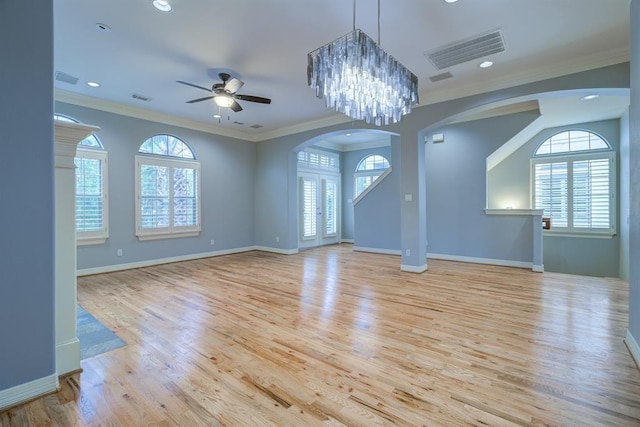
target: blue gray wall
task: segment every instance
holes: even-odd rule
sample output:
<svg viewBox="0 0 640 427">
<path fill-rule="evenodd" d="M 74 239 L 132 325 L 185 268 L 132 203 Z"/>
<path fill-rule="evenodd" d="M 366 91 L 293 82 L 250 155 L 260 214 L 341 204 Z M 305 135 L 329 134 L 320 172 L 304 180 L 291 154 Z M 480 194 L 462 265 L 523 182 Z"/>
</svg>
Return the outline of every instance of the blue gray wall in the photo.
<svg viewBox="0 0 640 427">
<path fill-rule="evenodd" d="M 0 2 L 0 101 L 0 125 L 3 141 L 3 154 L 0 158 L 0 178 L 2 206 L 0 213 L 1 234 L 0 243 L 0 380 L 0 391 L 55 374 L 54 295 L 54 190 L 53 119 L 53 3 L 34 0 Z"/>
<path fill-rule="evenodd" d="M 400 135 L 401 194 L 413 194 L 413 202 L 401 202 L 401 249 L 411 249 L 411 257 L 402 256 L 402 264 L 418 267 L 424 264 L 426 254 L 425 241 L 427 237 L 426 228 L 427 221 L 424 182 L 420 177 L 425 176 L 423 139 L 425 132 L 431 132 L 449 121 L 492 103 L 508 100 L 522 100 L 534 94 L 574 90 L 587 92 L 592 88 L 629 88 L 629 64 L 619 64 L 588 71 L 439 103 L 416 108 L 398 124 L 391 125 L 383 130 Z M 297 246 L 296 162 L 293 151 L 305 144 L 311 145 L 321 139 L 324 134 L 343 133 L 353 126 L 350 122 L 271 139 L 258 144 L 256 179 L 256 206 L 255 241 L 257 245 L 275 247 L 285 250 L 295 250 Z M 359 123 L 363 129 L 379 129 Z M 275 243 L 275 234 L 280 234 L 280 243 Z"/>
<path fill-rule="evenodd" d="M 501 207 L 508 200 L 526 200 L 527 205 L 514 207 L 531 207 L 530 161 L 538 145 L 553 134 L 570 129 L 582 129 L 594 132 L 605 138 L 611 145 L 614 150 L 618 151 L 620 146 L 620 120 L 607 120 L 545 129 L 534 137 L 496 166 L 488 173 L 489 191 L 489 206 Z M 546 271 L 604 277 L 620 277 L 620 233 L 610 239 L 549 236 L 543 238 L 544 254 L 544 265 Z M 616 222 L 620 224 L 619 208 L 617 209 Z M 618 201 L 623 196 L 618 185 Z M 617 165 L 619 170 L 620 162 L 618 157 Z"/>
<path fill-rule="evenodd" d="M 630 222 L 630 284 L 629 331 L 638 343 L 640 340 L 640 0 L 631 0 L 631 7 L 631 94 L 631 100 L 629 121 L 630 125 L 630 211 L 631 215 Z"/>
<path fill-rule="evenodd" d="M 131 263 L 253 246 L 254 237 L 254 188 L 256 157 L 256 143 L 220 136 L 63 103 L 56 103 L 56 112 L 71 116 L 84 123 L 98 126 L 102 129 L 97 134 L 108 154 L 109 184 L 109 238 L 105 244 L 78 246 L 78 270 Z M 197 237 L 193 237 L 140 241 L 135 235 L 135 174 L 134 159 L 141 144 L 152 135 L 165 133 L 176 136 L 188 144 L 201 164 L 202 187 L 201 192 L 202 233 Z M 117 249 L 122 249 L 123 256 L 117 257 Z"/>
<path fill-rule="evenodd" d="M 391 150 L 391 146 L 343 152 L 341 156 L 342 190 L 342 239 L 354 240 L 354 208 L 352 202 L 354 198 L 354 174 L 357 166 L 362 159 L 370 155 L 379 155 L 384 156 L 392 164 Z"/>
<path fill-rule="evenodd" d="M 625 281 L 629 281 L 629 245 L 630 223 L 630 211 L 629 207 L 630 199 L 630 172 L 629 165 L 630 161 L 629 152 L 630 148 L 629 129 L 629 108 L 620 119 L 620 137 L 619 160 L 619 192 L 618 196 L 619 204 L 619 219 L 618 223 L 619 245 L 619 277 Z"/>
<path fill-rule="evenodd" d="M 486 157 L 527 126 L 539 116 L 537 112 L 521 113 L 455 124 L 436 129 L 433 133 L 444 133 L 444 143 L 426 143 L 427 226 L 428 253 L 503 260 L 532 262 L 532 237 L 531 218 L 507 218 L 503 216 L 488 216 L 484 211 L 486 204 Z"/>
<path fill-rule="evenodd" d="M 356 247 L 391 251 L 400 253 L 402 247 L 401 240 L 401 189 L 400 185 L 402 174 L 400 155 L 400 142 L 398 136 L 392 135 L 390 139 L 391 143 L 391 155 L 387 157 L 391 164 L 392 171 L 385 178 L 379 178 L 374 187 L 366 194 L 360 200 L 354 207 L 354 243 Z"/>
</svg>

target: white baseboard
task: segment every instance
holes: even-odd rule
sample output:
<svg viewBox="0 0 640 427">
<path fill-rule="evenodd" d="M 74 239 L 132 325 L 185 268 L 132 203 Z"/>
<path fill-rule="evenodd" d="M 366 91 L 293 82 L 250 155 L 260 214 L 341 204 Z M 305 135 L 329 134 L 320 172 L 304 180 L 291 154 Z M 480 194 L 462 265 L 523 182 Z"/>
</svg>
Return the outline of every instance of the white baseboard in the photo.
<svg viewBox="0 0 640 427">
<path fill-rule="evenodd" d="M 544 265 L 535 265 L 535 263 L 532 267 L 532 271 L 537 272 L 544 273 Z"/>
<path fill-rule="evenodd" d="M 76 336 L 74 339 L 66 343 L 57 345 L 56 348 L 56 369 L 58 376 L 63 375 L 80 370 L 81 369 L 80 360 L 80 343 Z"/>
<path fill-rule="evenodd" d="M 401 271 L 415 273 L 423 273 L 423 272 L 428 270 L 428 267 L 426 263 L 424 265 L 420 266 L 404 265 L 403 263 L 401 266 Z"/>
<path fill-rule="evenodd" d="M 427 258 L 451 261 L 455 261 L 472 263 L 493 265 L 510 267 L 534 269 L 534 265 L 532 263 L 528 262 L 494 259 L 461 256 L 444 254 L 427 253 Z M 539 268 L 543 266 L 535 266 Z"/>
<path fill-rule="evenodd" d="M 83 276 L 132 269 L 152 266 L 170 263 L 193 260 L 224 255 L 246 252 L 253 250 L 264 250 L 254 246 L 246 247 L 223 250 L 173 257 L 158 259 L 129 263 L 82 269 L 77 270 L 77 276 Z"/>
<path fill-rule="evenodd" d="M 353 244 L 354 243 L 354 239 L 343 239 L 345 238 L 341 239 L 340 243 L 349 243 Z"/>
<path fill-rule="evenodd" d="M 635 362 L 638 367 L 640 367 L 640 347 L 635 339 L 628 329 L 627 329 L 626 333 L 625 342 L 629 350 L 631 355 Z"/>
<path fill-rule="evenodd" d="M 54 374 L 22 384 L 4 390 L 0 390 L 0 411 L 4 410 L 17 405 L 57 391 L 59 386 L 58 374 L 54 373 Z"/>
<path fill-rule="evenodd" d="M 300 251 L 296 248 L 297 249 L 283 249 L 270 247 L 260 246 L 254 246 L 252 250 L 256 250 L 266 252 L 281 254 L 286 255 L 293 255 L 298 253 Z"/>
<path fill-rule="evenodd" d="M 378 248 L 373 248 L 357 246 L 353 246 L 353 251 L 364 252 L 391 255 L 396 255 L 400 256 L 402 252 L 399 250 L 386 249 Z"/>
</svg>

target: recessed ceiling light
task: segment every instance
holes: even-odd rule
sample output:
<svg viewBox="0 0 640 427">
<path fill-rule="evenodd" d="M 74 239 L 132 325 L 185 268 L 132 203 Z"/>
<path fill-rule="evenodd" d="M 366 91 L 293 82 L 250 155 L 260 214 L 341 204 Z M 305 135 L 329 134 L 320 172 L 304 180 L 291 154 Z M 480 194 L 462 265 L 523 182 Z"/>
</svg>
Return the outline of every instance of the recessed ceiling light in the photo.
<svg viewBox="0 0 640 427">
<path fill-rule="evenodd" d="M 586 96 L 585 96 L 580 99 L 585 100 L 591 100 L 595 99 L 599 97 L 599 95 L 595 94 L 591 94 Z"/>
<path fill-rule="evenodd" d="M 485 61 L 479 64 L 480 69 L 481 68 L 486 68 L 490 67 L 495 64 L 494 63 L 493 61 Z"/>
<path fill-rule="evenodd" d="M 172 9 L 172 5 L 166 0 L 154 0 L 152 3 L 155 8 L 163 12 L 170 12 Z"/>
<path fill-rule="evenodd" d="M 106 24 L 102 23 L 96 23 L 97 28 L 102 31 L 107 32 L 111 32 L 111 27 Z"/>
<path fill-rule="evenodd" d="M 101 86 L 101 84 L 93 81 L 89 81 L 88 80 L 87 85 L 91 87 L 96 88 Z"/>
<path fill-rule="evenodd" d="M 345 136 L 349 137 L 353 134 L 350 133 L 346 133 Z"/>
<path fill-rule="evenodd" d="M 451 4 L 456 2 L 459 0 L 445 0 L 446 3 Z"/>
<path fill-rule="evenodd" d="M 221 115 L 219 114 L 214 114 L 213 117 L 217 119 L 220 119 L 221 117 Z"/>
</svg>

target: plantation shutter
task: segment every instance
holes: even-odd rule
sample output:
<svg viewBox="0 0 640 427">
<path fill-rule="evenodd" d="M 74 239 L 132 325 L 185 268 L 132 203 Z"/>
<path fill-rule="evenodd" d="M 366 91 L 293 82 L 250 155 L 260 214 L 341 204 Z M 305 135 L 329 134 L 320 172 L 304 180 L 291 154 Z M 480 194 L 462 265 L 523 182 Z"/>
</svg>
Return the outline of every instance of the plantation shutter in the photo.
<svg viewBox="0 0 640 427">
<path fill-rule="evenodd" d="M 610 204 L 611 200 L 610 187 L 610 160 L 606 159 L 597 159 L 577 161 L 573 161 L 573 227 L 578 228 L 608 229 L 610 226 Z"/>
<path fill-rule="evenodd" d="M 325 220 L 325 226 L 324 235 L 325 237 L 335 235 L 337 232 L 337 186 L 336 182 L 324 179 L 323 182 L 323 192 Z"/>
<path fill-rule="evenodd" d="M 534 178 L 535 198 L 534 202 L 537 209 L 543 209 L 543 217 L 551 218 L 551 223 L 554 228 L 564 228 L 568 227 L 568 162 L 558 162 L 556 163 L 547 163 L 535 164 L 534 173 Z"/>
<path fill-rule="evenodd" d="M 83 232 L 102 231 L 104 226 L 103 218 L 104 202 L 103 179 L 103 173 L 102 160 L 94 158 L 75 157 L 76 173 L 76 228 L 77 232 Z"/>
<path fill-rule="evenodd" d="M 300 177 L 300 195 L 302 215 L 302 235 L 303 239 L 315 238 L 317 234 L 317 184 L 315 178 L 310 178 Z"/>
</svg>

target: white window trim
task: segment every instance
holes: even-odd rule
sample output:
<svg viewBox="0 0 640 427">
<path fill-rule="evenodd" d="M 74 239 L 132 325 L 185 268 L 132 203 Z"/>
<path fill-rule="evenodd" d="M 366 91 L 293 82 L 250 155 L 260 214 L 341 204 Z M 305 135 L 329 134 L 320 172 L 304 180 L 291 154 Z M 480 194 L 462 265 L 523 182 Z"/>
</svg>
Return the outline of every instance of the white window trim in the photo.
<svg viewBox="0 0 640 427">
<path fill-rule="evenodd" d="M 543 235 L 547 236 L 570 237 L 611 238 L 616 235 L 617 225 L 617 211 L 616 207 L 617 201 L 617 179 L 616 152 L 612 150 L 601 150 L 600 149 L 587 152 L 578 152 L 556 155 L 540 155 L 531 159 L 530 164 L 531 196 L 531 206 L 535 206 L 535 165 L 562 162 L 566 162 L 570 164 L 576 161 L 600 159 L 608 159 L 610 162 L 609 172 L 610 194 L 610 203 L 609 207 L 610 215 L 610 228 L 606 230 L 576 228 L 572 227 L 573 219 L 573 210 L 572 195 L 568 199 L 568 204 L 567 209 L 569 213 L 568 221 L 569 227 L 554 227 L 552 223 L 552 229 L 543 231 Z M 571 188 L 573 188 L 572 178 L 573 172 L 573 166 L 571 166 L 568 179 L 571 184 Z"/>
<path fill-rule="evenodd" d="M 137 155 L 135 158 L 135 197 L 136 235 L 139 240 L 151 240 L 171 238 L 192 237 L 199 236 L 201 231 L 201 178 L 200 163 L 196 161 L 170 157 L 159 157 L 151 155 Z M 151 229 L 143 229 L 141 225 L 141 165 L 147 165 L 167 167 L 171 169 L 175 167 L 182 167 L 191 168 L 196 170 L 196 185 L 197 211 L 198 223 L 193 226 L 187 226 L 175 227 L 172 225 L 173 221 L 173 189 L 171 186 L 170 201 L 170 225 L 167 227 Z M 171 181 L 174 174 L 170 173 Z"/>
<path fill-rule="evenodd" d="M 76 230 L 76 244 L 79 246 L 104 244 L 109 237 L 108 192 L 108 153 L 102 149 L 78 146 L 76 152 L 76 157 L 93 159 L 101 161 L 102 167 L 102 177 L 103 229 L 100 231 L 88 231 L 80 232 Z"/>
</svg>

